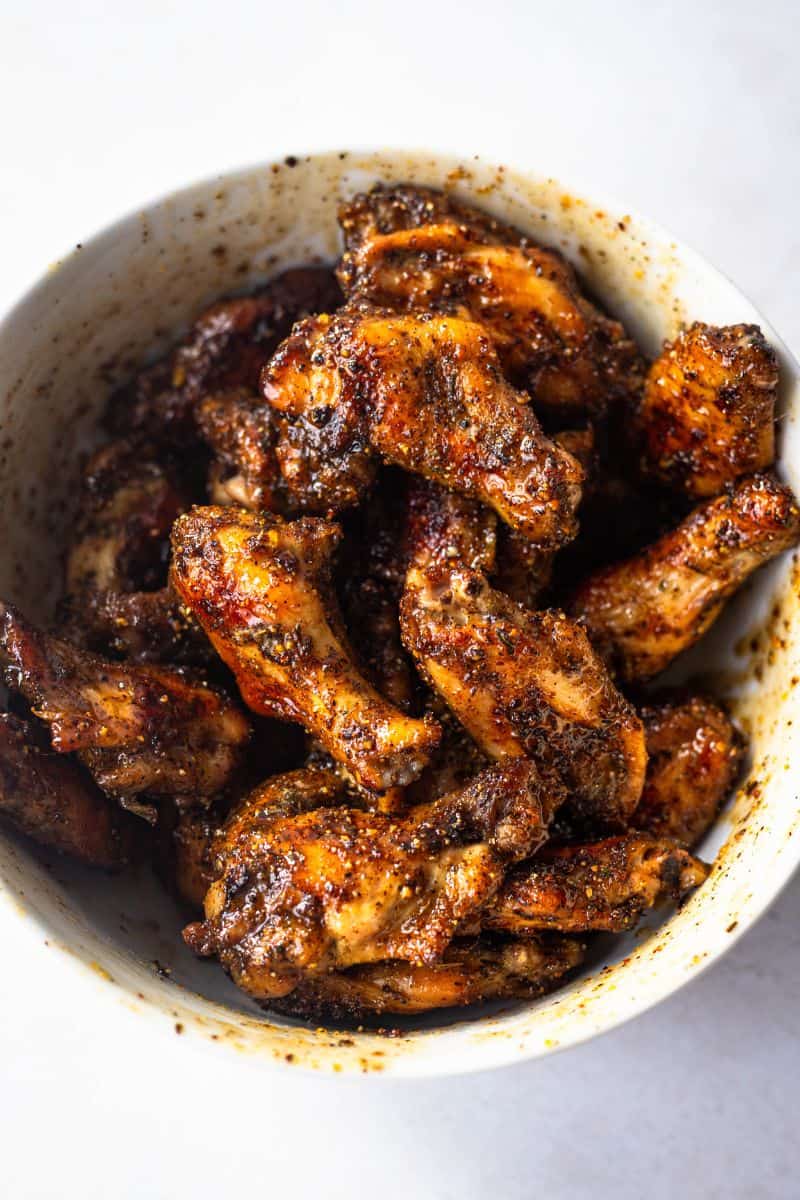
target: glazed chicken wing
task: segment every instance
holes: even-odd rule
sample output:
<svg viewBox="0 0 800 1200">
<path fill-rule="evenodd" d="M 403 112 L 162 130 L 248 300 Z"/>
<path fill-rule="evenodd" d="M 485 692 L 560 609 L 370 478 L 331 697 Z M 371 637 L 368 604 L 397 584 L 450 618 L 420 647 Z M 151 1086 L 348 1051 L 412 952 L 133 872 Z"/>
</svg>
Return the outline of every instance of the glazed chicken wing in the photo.
<svg viewBox="0 0 800 1200">
<path fill-rule="evenodd" d="M 244 699 L 253 711 L 304 725 L 337 760 L 344 763 L 362 785 L 378 791 L 409 782 L 421 771 L 439 736 L 435 723 L 411 718 L 387 702 L 359 673 L 346 639 L 330 581 L 332 555 L 341 535 L 339 527 L 312 517 L 289 523 L 265 513 L 253 514 L 238 508 L 197 508 L 177 521 L 173 533 L 172 578 L 175 588 L 203 626 L 214 647 L 235 674 Z"/>
<path fill-rule="evenodd" d="M 366 310 L 300 324 L 262 372 L 265 397 L 282 416 L 277 452 L 288 485 L 311 464 L 321 495 L 334 508 L 356 501 L 369 481 L 362 468 L 372 451 L 409 472 L 431 479 L 491 506 L 504 521 L 541 544 L 557 546 L 569 540 L 577 531 L 574 513 L 580 498 L 582 467 L 568 452 L 545 437 L 529 405 L 504 379 L 494 350 L 483 327 L 469 320 L 421 315 L 389 316 Z M 320 461 L 319 449 L 324 440 L 327 453 Z"/>
<path fill-rule="evenodd" d="M 488 756 L 495 759 L 528 755 L 555 763 L 572 789 L 576 806 L 601 819 L 624 821 L 634 809 L 641 794 L 646 758 L 643 729 L 630 704 L 619 694 L 581 627 L 557 611 L 532 613 L 490 587 L 483 574 L 431 557 L 430 543 L 417 520 L 417 548 L 409 570 L 400 614 L 403 639 L 424 677 Z"/>
<path fill-rule="evenodd" d="M 639 442 L 644 473 L 684 491 L 688 496 L 699 498 L 715 496 L 737 478 L 769 468 L 774 458 L 774 415 L 778 376 L 777 357 L 756 325 L 717 327 L 696 323 L 665 348 L 649 371 L 636 415 L 635 432 Z"/>
<path fill-rule="evenodd" d="M 439 193 L 402 187 L 391 189 L 379 188 L 344 205 L 339 213 L 347 248 L 338 273 L 347 298 L 401 311 L 435 311 L 471 318 L 486 327 L 508 375 L 530 391 L 537 404 L 556 410 L 604 411 L 609 401 L 635 392 L 642 373 L 641 359 L 619 323 L 604 316 L 581 294 L 573 270 L 560 254 L 533 244 L 521 234 Z"/>
<path fill-rule="evenodd" d="M 253 294 L 215 302 L 198 317 L 185 340 L 166 358 L 140 374 L 133 384 L 120 390 L 112 399 L 108 421 L 115 432 L 172 444 L 182 451 L 196 438 L 195 407 L 204 396 L 239 388 L 256 392 L 260 369 L 282 338 L 289 333 L 294 322 L 304 315 L 333 309 L 342 299 L 333 275 L 327 268 L 307 267 L 286 271 Z"/>
<path fill-rule="evenodd" d="M 742 739 L 722 708 L 704 695 L 695 695 L 687 698 L 677 697 L 649 704 L 641 710 L 649 758 L 642 799 L 631 819 L 631 826 L 659 838 L 668 838 L 689 849 L 702 838 L 716 818 L 720 807 L 729 794 L 741 767 L 743 750 Z"/>
<path fill-rule="evenodd" d="M 500 884 L 507 864 L 528 854 L 546 839 L 549 820 L 564 797 L 563 787 L 553 772 L 542 772 L 532 763 L 520 762 L 489 768 L 464 789 L 401 816 L 388 816 L 352 807 L 340 778 L 327 771 L 299 771 L 270 779 L 247 797 L 226 822 L 214 851 L 214 881 L 205 899 L 205 922 L 188 927 L 185 938 L 198 953 L 215 953 L 240 987 L 262 1001 L 288 994 L 303 980 L 359 964 L 395 960 L 426 964 L 438 962 L 460 924 L 474 916 Z"/>
<path fill-rule="evenodd" d="M 53 748 L 60 753 L 75 751 L 101 787 L 129 805 L 137 794 L 182 796 L 200 803 L 222 789 L 238 767 L 251 731 L 249 721 L 222 693 L 175 670 L 147 665 L 137 666 L 111 662 L 36 630 L 9 605 L 0 603 L 0 657 L 8 687 L 23 694 L 37 716 L 49 725 Z"/>
<path fill-rule="evenodd" d="M 92 780 L 76 763 L 40 746 L 32 726 L 10 714 L 0 714 L 0 815 L 16 828 L 38 842 L 56 849 L 91 865 L 107 868 L 120 867 L 128 860 L 134 845 L 130 830 L 119 812 Z"/>
<path fill-rule="evenodd" d="M 594 643 L 628 682 L 649 679 L 663 670 L 679 653 L 695 643 L 716 620 L 728 599 L 755 569 L 796 544 L 800 538 L 800 510 L 790 490 L 768 474 L 741 479 L 728 494 L 699 506 L 676 528 L 630 560 L 596 571 L 576 590 L 570 611 L 584 623 Z"/>
<path fill-rule="evenodd" d="M 413 1014 L 500 999 L 529 998 L 550 991 L 581 963 L 584 951 L 582 943 L 574 938 L 545 935 L 514 939 L 484 939 L 451 943 L 441 961 L 429 964 L 391 961 L 366 965 L 305 980 L 286 1001 L 277 1003 L 278 1010 L 285 1005 L 292 1013 L 310 1018 L 359 1019 L 369 1014 Z"/>
<path fill-rule="evenodd" d="M 494 898 L 490 901 L 481 921 L 484 928 L 516 935 L 548 929 L 574 933 L 589 931 L 623 931 L 634 926 L 644 911 L 669 898 L 678 901 L 705 881 L 709 868 L 673 842 L 629 834 L 591 844 L 546 848 L 532 861 L 515 868 Z"/>
<path fill-rule="evenodd" d="M 235 504 L 256 510 L 263 508 L 273 511 L 284 511 L 288 504 L 283 488 L 275 450 L 277 431 L 273 410 L 255 391 L 242 388 L 209 395 L 197 405 L 196 418 L 202 437 L 215 453 L 209 476 L 209 494 L 213 504 Z"/>
</svg>

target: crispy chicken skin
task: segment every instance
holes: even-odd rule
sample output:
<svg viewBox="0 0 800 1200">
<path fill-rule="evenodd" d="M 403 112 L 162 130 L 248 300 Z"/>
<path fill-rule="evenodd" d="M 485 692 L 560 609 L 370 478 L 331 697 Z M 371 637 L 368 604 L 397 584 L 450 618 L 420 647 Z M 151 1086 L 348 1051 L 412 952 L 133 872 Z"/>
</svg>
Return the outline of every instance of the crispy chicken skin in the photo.
<svg viewBox="0 0 800 1200">
<path fill-rule="evenodd" d="M 188 927 L 185 940 L 200 954 L 216 953 L 237 984 L 260 1001 L 288 994 L 304 979 L 360 964 L 398 959 L 427 965 L 439 961 L 460 924 L 474 917 L 501 883 L 507 864 L 526 856 L 546 839 L 549 820 L 566 795 L 557 777 L 527 761 L 491 767 L 465 788 L 401 816 L 388 816 L 353 807 L 340 777 L 328 771 L 300 771 L 272 778 L 249 795 L 228 819 L 214 848 L 214 881 L 205 899 L 205 921 Z"/>
<path fill-rule="evenodd" d="M 619 323 L 604 316 L 581 294 L 572 268 L 560 254 L 533 244 L 521 234 L 440 193 L 406 187 L 379 189 L 360 195 L 339 210 L 347 248 L 337 275 L 348 298 L 405 312 L 430 310 L 472 318 L 485 326 L 510 377 L 530 391 L 535 403 L 550 409 L 601 412 L 617 397 L 632 394 L 641 378 L 642 364 L 635 346 Z"/>
<path fill-rule="evenodd" d="M 211 507 L 197 508 L 177 521 L 173 531 L 172 581 L 175 589 L 203 626 L 215 649 L 235 674 L 245 701 L 254 712 L 300 723 L 365 786 L 378 791 L 408 782 L 420 773 L 440 735 L 434 722 L 412 719 L 385 700 L 356 669 L 331 586 L 331 558 L 342 534 L 339 527 L 314 517 L 287 523 L 267 513 L 253 514 L 240 509 Z"/>
<path fill-rule="evenodd" d="M 273 1006 L 309 1018 L 356 1020 L 370 1014 L 412 1014 L 500 999 L 520 999 L 540 995 L 555 988 L 581 961 L 585 950 L 579 939 L 547 935 L 522 939 L 486 939 L 452 942 L 439 962 L 428 964 L 391 961 L 356 967 L 307 979 L 286 999 Z"/>
<path fill-rule="evenodd" d="M 768 474 L 740 479 L 730 492 L 697 507 L 680 525 L 630 560 L 595 571 L 577 588 L 570 611 L 584 623 L 594 643 L 628 682 L 646 680 L 658 674 L 682 651 L 692 645 L 714 624 L 726 601 L 755 569 L 794 545 L 800 540 L 800 511 L 790 489 Z"/>
<path fill-rule="evenodd" d="M 237 769 L 250 734 L 249 720 L 221 692 L 176 670 L 148 665 L 137 666 L 111 662 L 36 630 L 9 605 L 0 603 L 0 658 L 8 687 L 24 696 L 37 716 L 49 725 L 52 746 L 58 753 L 76 752 L 102 789 L 127 802 L 137 794 L 182 795 L 199 804 L 223 788 Z"/>
<path fill-rule="evenodd" d="M 465 541 L 464 520 L 453 521 L 456 533 L 448 539 L 438 519 L 427 522 L 434 535 L 426 536 L 424 520 L 417 511 L 411 529 L 412 553 L 401 610 L 402 637 L 424 678 L 443 699 L 483 751 L 494 760 L 528 755 L 555 764 L 573 790 L 576 806 L 610 821 L 624 821 L 635 808 L 641 794 L 646 760 L 643 728 L 631 705 L 619 694 L 581 627 L 558 611 L 532 613 L 489 585 L 484 575 L 436 553 L 438 545 Z"/>
<path fill-rule="evenodd" d="M 683 847 L 690 848 L 701 839 L 716 819 L 720 807 L 730 793 L 741 768 L 743 751 L 742 739 L 724 710 L 710 698 L 700 695 L 684 697 L 679 695 L 644 707 L 640 712 L 644 724 L 649 758 L 642 799 L 631 819 L 631 826 L 658 838 L 670 838 Z"/>
<path fill-rule="evenodd" d="M 778 377 L 778 359 L 756 325 L 717 327 L 696 323 L 666 346 L 650 369 L 636 414 L 634 429 L 638 439 L 643 472 L 696 498 L 714 497 L 737 478 L 767 469 L 774 460 L 774 414 Z"/>
<path fill-rule="evenodd" d="M 111 869 L 124 865 L 133 850 L 133 840 L 121 814 L 85 772 L 74 762 L 39 746 L 33 726 L 9 714 L 0 714 L 0 816 L 34 840 L 91 865 Z"/>
<path fill-rule="evenodd" d="M 570 453 L 545 437 L 526 399 L 504 379 L 493 346 L 483 327 L 473 321 L 420 314 L 393 316 L 367 311 L 345 311 L 332 319 L 321 318 L 299 325 L 261 373 L 264 395 L 283 418 L 277 451 L 286 484 L 294 484 L 295 467 L 302 474 L 311 472 L 320 497 L 333 509 L 358 500 L 370 479 L 364 468 L 373 451 L 389 462 L 489 504 L 503 520 L 536 541 L 556 547 L 573 537 L 577 528 L 574 513 L 580 498 L 583 470 Z M 323 441 L 329 453 L 320 461 L 318 450 Z"/>
<path fill-rule="evenodd" d="M 705 881 L 709 868 L 673 842 L 632 834 L 590 844 L 546 848 L 532 861 L 514 869 L 482 915 L 482 928 L 518 935 L 550 928 L 564 932 L 623 931 L 634 926 L 644 911 L 668 899 L 679 900 Z"/>
<path fill-rule="evenodd" d="M 326 268 L 306 267 L 286 271 L 251 295 L 215 302 L 198 317 L 185 340 L 166 358 L 140 374 L 132 384 L 120 390 L 112 399 L 107 421 L 113 431 L 139 439 L 144 436 L 185 449 L 187 441 L 196 439 L 195 409 L 199 401 L 209 395 L 239 388 L 256 391 L 260 368 L 297 319 L 305 315 L 335 308 L 342 298 L 332 272 Z"/>
</svg>

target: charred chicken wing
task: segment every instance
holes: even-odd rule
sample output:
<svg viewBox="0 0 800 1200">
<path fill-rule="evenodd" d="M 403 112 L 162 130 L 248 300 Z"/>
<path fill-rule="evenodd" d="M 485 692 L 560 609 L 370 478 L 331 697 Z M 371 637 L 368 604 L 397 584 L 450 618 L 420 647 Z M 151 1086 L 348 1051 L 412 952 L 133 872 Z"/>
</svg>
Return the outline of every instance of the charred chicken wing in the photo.
<svg viewBox="0 0 800 1200">
<path fill-rule="evenodd" d="M 565 932 L 622 931 L 634 926 L 644 911 L 667 899 L 680 900 L 704 881 L 709 868 L 673 842 L 629 834 L 593 844 L 546 848 L 533 861 L 515 868 L 495 897 L 490 901 L 481 921 L 484 928 L 519 935 L 550 928 Z"/>
<path fill-rule="evenodd" d="M 729 598 L 755 569 L 796 544 L 800 538 L 800 510 L 790 490 L 768 474 L 741 479 L 730 492 L 695 509 L 686 520 L 631 560 L 596 571 L 577 589 L 570 609 L 585 625 L 593 641 L 626 681 L 646 680 L 662 671 L 679 653 L 695 643 L 716 620 Z"/>
<path fill-rule="evenodd" d="M 669 838 L 689 849 L 702 838 L 715 819 L 736 780 L 742 761 L 742 739 L 723 709 L 707 697 L 697 695 L 686 698 L 677 697 L 648 705 L 641 710 L 649 759 L 642 798 L 631 820 L 632 826 L 659 838 Z"/>
<path fill-rule="evenodd" d="M 147 665 L 138 666 L 111 662 L 36 630 L 9 605 L 0 603 L 0 657 L 7 685 L 24 696 L 37 716 L 49 726 L 53 749 L 60 753 L 75 751 L 101 787 L 127 803 L 137 794 L 179 795 L 200 803 L 222 789 L 237 768 L 250 735 L 249 720 L 220 692 L 175 670 Z"/>
<path fill-rule="evenodd" d="M 619 323 L 604 316 L 581 294 L 572 267 L 556 252 L 539 247 L 515 231 L 443 195 L 423 189 L 379 188 L 342 206 L 340 217 L 347 247 L 338 275 L 347 297 L 404 312 L 434 311 L 473 318 L 487 329 L 508 375 L 530 391 L 536 404 L 556 410 L 604 411 L 609 401 L 632 393 L 641 377 L 642 365 L 635 347 Z"/>
<path fill-rule="evenodd" d="M 411 781 L 421 770 L 440 736 L 434 722 L 412 719 L 385 700 L 358 671 L 345 636 L 331 584 L 331 558 L 341 535 L 339 526 L 311 517 L 287 523 L 266 513 L 256 514 L 235 508 L 197 508 L 177 521 L 174 528 L 172 578 L 175 589 L 203 626 L 215 649 L 235 674 L 244 699 L 254 712 L 300 723 L 353 772 L 360 784 L 378 791 Z"/>
<path fill-rule="evenodd" d="M 545 545 L 557 546 L 574 537 L 583 471 L 574 456 L 545 437 L 529 405 L 503 377 L 495 351 L 483 326 L 468 320 L 419 314 L 388 316 L 366 310 L 300 324 L 262 372 L 265 397 L 282 416 L 277 452 L 286 484 L 293 487 L 297 473 L 318 489 L 317 504 L 335 509 L 358 500 L 372 476 L 365 468 L 373 451 L 389 462 L 489 504 L 506 523 Z"/>
<path fill-rule="evenodd" d="M 697 498 L 715 496 L 737 478 L 769 468 L 774 458 L 774 414 L 778 377 L 777 357 L 756 325 L 717 327 L 696 323 L 665 348 L 650 369 L 636 416 L 635 431 L 639 438 L 644 472 Z"/>
<path fill-rule="evenodd" d="M 577 938 L 531 935 L 523 939 L 483 939 L 452 942 L 439 962 L 428 964 L 394 960 L 361 966 L 304 980 L 289 997 L 288 1006 L 293 1013 L 308 1017 L 325 1016 L 355 1020 L 371 1013 L 417 1014 L 436 1009 L 468 1005 L 490 1000 L 537 996 L 554 988 L 582 961 L 584 945 Z"/>
<path fill-rule="evenodd" d="M 261 1001 L 289 994 L 302 980 L 360 964 L 397 960 L 428 965 L 439 961 L 460 925 L 475 915 L 499 886 L 508 863 L 531 853 L 546 837 L 549 820 L 565 795 L 557 777 L 526 762 L 489 768 L 464 789 L 400 816 L 388 816 L 352 807 L 340 777 L 325 771 L 301 771 L 270 779 L 246 798 L 225 824 L 213 854 L 215 879 L 205 899 L 205 921 L 187 928 L 187 942 L 201 954 L 215 953 L 240 986 Z"/>
</svg>

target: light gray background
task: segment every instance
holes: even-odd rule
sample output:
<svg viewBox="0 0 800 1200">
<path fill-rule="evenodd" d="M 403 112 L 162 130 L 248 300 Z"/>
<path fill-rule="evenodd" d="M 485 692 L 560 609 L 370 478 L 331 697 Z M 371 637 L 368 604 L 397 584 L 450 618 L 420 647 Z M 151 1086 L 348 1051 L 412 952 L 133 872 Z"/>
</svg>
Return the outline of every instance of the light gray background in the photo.
<svg viewBox="0 0 800 1200">
<path fill-rule="evenodd" d="M 798 198 L 800 179 L 800 79 L 796 49 L 797 9 L 791 2 L 546 4 L 527 2 L 282 3 L 97 3 L 0 0 L 0 124 L 2 147 L 0 307 L 7 305 L 62 251 L 138 203 L 205 174 L 282 153 L 339 145 L 406 144 L 458 149 L 545 170 L 577 188 L 610 194 L 666 225 L 736 279 L 797 352 L 800 347 Z M 800 1065 L 800 881 L 795 881 L 763 921 L 721 963 L 660 1008 L 599 1041 L 540 1063 L 453 1081 L 389 1084 L 261 1073 L 259 1104 L 238 1102 L 237 1091 L 252 1065 L 191 1053 L 186 1039 L 155 1043 L 133 1017 L 101 1033 L 92 1022 L 59 1019 L 80 1001 L 83 980 L 70 981 L 76 996 L 51 993 L 46 963 L 20 931 L 4 949 L 0 1044 L 0 1192 L 5 1197 L 145 1197 L 262 1195 L 474 1198 L 585 1197 L 788 1198 L 798 1196 L 796 1079 Z"/>
</svg>

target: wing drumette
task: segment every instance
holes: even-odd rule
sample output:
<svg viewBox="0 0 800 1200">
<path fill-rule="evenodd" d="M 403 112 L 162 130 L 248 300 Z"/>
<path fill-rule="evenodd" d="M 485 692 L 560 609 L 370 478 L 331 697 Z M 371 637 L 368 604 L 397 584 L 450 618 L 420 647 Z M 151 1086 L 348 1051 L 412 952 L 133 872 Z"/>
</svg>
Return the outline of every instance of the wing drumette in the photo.
<svg viewBox="0 0 800 1200">
<path fill-rule="evenodd" d="M 220 692 L 173 669 L 114 663 L 36 630 L 10 606 L 0 603 L 0 657 L 8 686 L 22 694 L 38 716 L 49 725 L 53 748 L 60 753 L 75 751 L 102 788 L 126 801 L 140 793 L 179 795 L 202 801 L 222 789 L 240 764 L 242 751 L 250 736 L 249 720 Z"/>
<path fill-rule="evenodd" d="M 584 623 L 594 643 L 628 682 L 649 679 L 667 667 L 679 653 L 695 643 L 717 619 L 726 601 L 755 569 L 796 544 L 800 538 L 800 511 L 790 490 L 769 474 L 749 477 L 738 482 L 730 492 L 698 507 L 677 527 L 630 560 L 596 571 L 576 590 L 570 611 Z"/>
<path fill-rule="evenodd" d="M 636 415 L 634 430 L 640 444 L 643 472 L 665 483 L 674 485 L 693 498 L 716 496 L 736 478 L 769 468 L 774 458 L 774 414 L 778 377 L 777 357 L 756 325 L 717 327 L 696 323 L 665 348 L 650 369 Z"/>
<path fill-rule="evenodd" d="M 206 921 L 186 929 L 187 942 L 201 954 L 216 953 L 237 984 L 261 1001 L 288 994 L 303 980 L 359 964 L 392 960 L 427 964 L 439 961 L 460 924 L 471 919 L 499 886 L 508 863 L 531 853 L 546 837 L 550 817 L 564 798 L 563 786 L 553 773 L 540 771 L 530 762 L 520 762 L 489 768 L 462 790 L 396 817 L 353 808 L 341 779 L 331 772 L 306 770 L 272 778 L 248 796 L 227 821 L 214 849 L 214 881 L 205 899 Z"/>
<path fill-rule="evenodd" d="M 335 509 L 356 502 L 373 476 L 369 466 L 372 454 L 490 505 L 506 522 L 542 544 L 557 546 L 574 537 L 583 470 L 572 455 L 545 437 L 531 409 L 503 377 L 495 351 L 484 328 L 473 321 L 426 315 L 386 316 L 366 310 L 301 323 L 262 372 L 264 396 L 282 416 L 277 453 L 288 490 L 299 488 L 306 506 Z"/>
<path fill-rule="evenodd" d="M 619 323 L 604 316 L 581 294 L 573 270 L 559 253 L 535 245 L 516 231 L 444 195 L 424 189 L 402 187 L 389 189 L 379 188 L 344 205 L 339 212 L 347 248 L 338 273 L 347 297 L 400 311 L 431 310 L 465 316 L 482 323 L 491 336 L 507 373 L 531 391 L 536 403 L 555 410 L 603 411 L 610 400 L 633 393 L 641 377 L 642 365 L 635 346 Z"/>
<path fill-rule="evenodd" d="M 704 881 L 710 868 L 672 842 L 633 834 L 591 844 L 546 848 L 534 860 L 515 868 L 495 897 L 489 903 L 481 921 L 484 928 L 518 935 L 549 929 L 567 932 L 622 931 L 632 927 L 645 910 L 667 899 L 679 900 Z"/>
<path fill-rule="evenodd" d="M 341 535 L 339 527 L 313 517 L 287 523 L 266 513 L 254 514 L 236 508 L 197 508 L 177 521 L 173 533 L 172 579 L 177 592 L 199 620 L 219 654 L 236 675 L 244 700 L 255 712 L 300 723 L 365 786 L 378 791 L 408 782 L 419 774 L 440 736 L 435 723 L 413 719 L 389 704 L 358 672 L 346 639 L 330 582 L 331 557 Z"/>
</svg>

